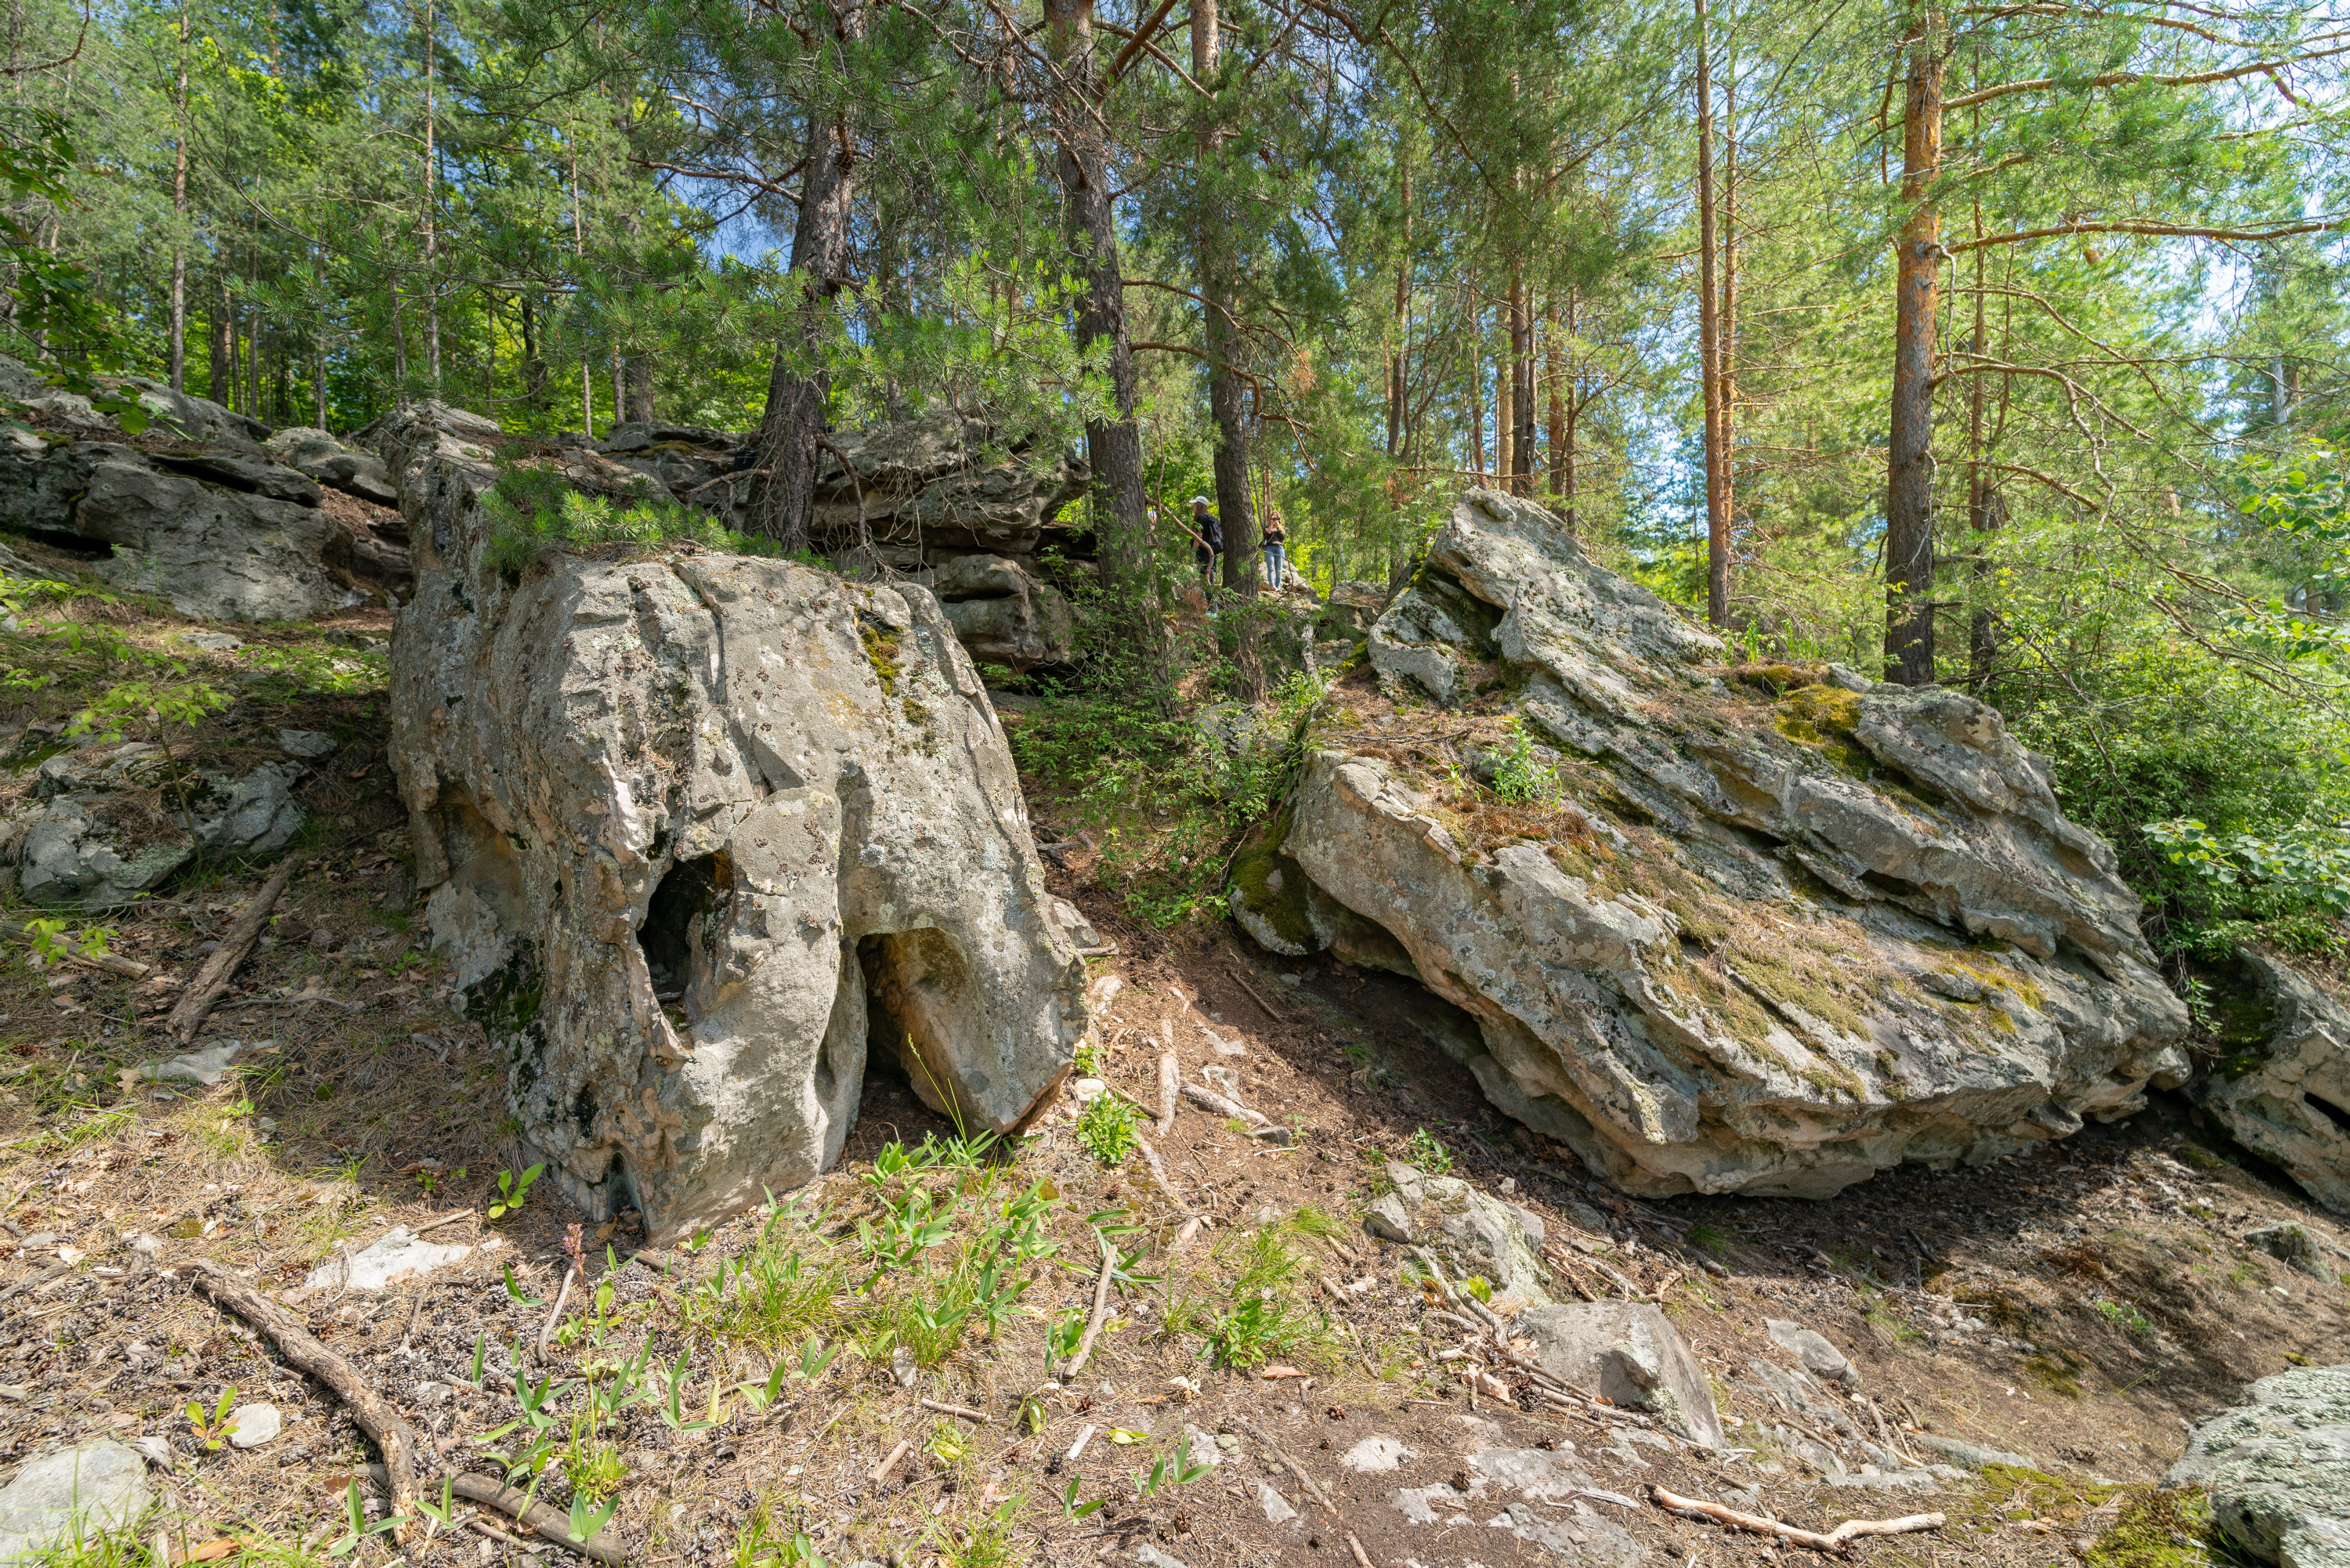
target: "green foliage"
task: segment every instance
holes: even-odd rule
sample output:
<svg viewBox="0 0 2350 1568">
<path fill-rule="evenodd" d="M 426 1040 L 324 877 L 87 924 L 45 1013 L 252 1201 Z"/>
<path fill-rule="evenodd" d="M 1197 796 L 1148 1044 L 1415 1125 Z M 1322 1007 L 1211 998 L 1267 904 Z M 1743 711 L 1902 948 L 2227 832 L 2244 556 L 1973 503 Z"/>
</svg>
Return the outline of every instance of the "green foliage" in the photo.
<svg viewBox="0 0 2350 1568">
<path fill-rule="evenodd" d="M 234 1386 L 224 1386 L 213 1408 L 208 1411 L 201 1401 L 192 1400 L 184 1407 L 184 1413 L 196 1438 L 206 1451 L 217 1451 L 225 1446 L 236 1428 L 231 1417 L 235 1406 L 238 1391 Z"/>
<path fill-rule="evenodd" d="M 1564 784 L 1555 767 L 1535 756 L 1532 743 L 1514 719 L 1510 722 L 1513 734 L 1512 744 L 1503 752 L 1495 764 L 1494 791 L 1503 800 L 1514 804 L 1553 804 L 1563 794 Z"/>
<path fill-rule="evenodd" d="M 1454 1162 L 1450 1147 L 1423 1127 L 1417 1127 L 1404 1147 L 1404 1161 L 1430 1175 L 1446 1176 L 1451 1174 Z"/>
<path fill-rule="evenodd" d="M 589 496 L 551 467 L 507 466 L 476 503 L 492 523 L 484 554 L 487 565 L 514 582 L 533 561 L 547 552 L 593 552 L 618 549 L 624 553 L 648 553 L 686 546 L 726 555 L 775 555 L 774 541 L 735 533 L 702 510 L 685 507 L 648 488 L 640 496 L 625 500 Z"/>
<path fill-rule="evenodd" d="M 1077 1139 L 1104 1167 L 1121 1166 L 1139 1146 L 1136 1111 L 1130 1104 L 1113 1093 L 1105 1090 L 1087 1104 L 1075 1127 Z"/>
<path fill-rule="evenodd" d="M 494 1222 L 519 1210 L 524 1206 L 532 1187 L 544 1172 L 543 1164 L 533 1164 L 517 1177 L 509 1169 L 501 1169 L 497 1180 L 498 1195 L 491 1200 L 487 1209 L 487 1218 Z M 510 1273 L 508 1288 L 512 1289 Z"/>
</svg>

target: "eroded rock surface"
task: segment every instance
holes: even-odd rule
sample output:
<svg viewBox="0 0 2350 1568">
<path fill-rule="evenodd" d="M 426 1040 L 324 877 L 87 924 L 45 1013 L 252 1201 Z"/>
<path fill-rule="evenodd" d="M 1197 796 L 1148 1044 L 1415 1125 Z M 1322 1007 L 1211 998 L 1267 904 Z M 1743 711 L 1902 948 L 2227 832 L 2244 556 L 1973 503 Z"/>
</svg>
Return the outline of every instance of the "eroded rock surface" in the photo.
<svg viewBox="0 0 2350 1568">
<path fill-rule="evenodd" d="M 492 477 L 462 434 L 430 431 L 411 410 L 394 450 L 421 569 L 394 639 L 392 756 L 411 813 L 428 918 L 472 1012 L 510 1053 L 506 1093 L 528 1151 L 591 1213 L 637 1207 L 660 1236 L 806 1182 L 835 1160 L 857 1112 L 868 1038 L 900 1055 L 919 1093 L 981 1127 L 1011 1129 L 1061 1080 L 1085 1027 L 1082 965 L 1051 909 L 1002 729 L 946 618 L 927 590 L 856 584 L 790 561 L 689 555 L 606 561 L 550 554 L 512 583 L 486 566 L 476 496 Z"/>
<path fill-rule="evenodd" d="M 2156 972 L 2108 845 L 2061 815 L 2043 762 L 2007 735 L 1998 712 L 1955 691 L 1881 686 L 1844 669 L 1731 670 L 1721 644 L 1635 584 L 1595 565 L 1539 506 L 1482 491 L 1459 504 L 1419 574 L 1369 630 L 1369 670 L 1336 688 L 1310 728 L 1302 779 L 1266 839 L 1236 861 L 1235 901 L 1247 929 L 1279 951 L 1324 950 L 1409 974 L 1477 1019 L 1484 1048 L 1468 1062 L 1490 1099 L 1629 1190 L 1825 1196 L 1899 1160 L 1980 1161 L 2140 1107 L 2147 1087 L 2184 1082 L 2186 1011 Z M 1453 709 L 1440 728 L 1418 719 L 1432 703 Z"/>
<path fill-rule="evenodd" d="M 1671 1322 L 1653 1303 L 1611 1301 L 1550 1305 L 1526 1313 L 1521 1320 L 1533 1337 L 1544 1371 L 1571 1386 L 1592 1390 L 1622 1406 L 1657 1412 L 1675 1431 L 1708 1449 L 1723 1445 L 1721 1420 L 1702 1366 Z"/>
<path fill-rule="evenodd" d="M 2247 1402 L 2199 1426 L 2168 1479 L 2172 1485 L 2201 1484 L 2210 1494 L 2214 1524 L 2238 1552 L 2252 1560 L 2293 1568 L 2350 1568 L 2350 1366 L 2292 1369 L 2252 1384 Z"/>
<path fill-rule="evenodd" d="M 1073 652 L 1074 618 L 1068 600 L 1057 590 L 1039 581 L 1016 560 L 999 556 L 970 555 L 952 558 L 931 571 L 915 575 L 941 600 L 944 614 L 967 651 L 977 660 L 1018 671 L 1067 662 Z"/>
<path fill-rule="evenodd" d="M 2276 956 L 2245 946 L 2236 955 L 2251 985 L 2221 1023 L 2223 1048 L 2209 1075 L 2195 1083 L 2194 1096 L 2239 1142 L 2285 1169 L 2318 1201 L 2336 1212 L 2350 1213 L 2350 1011 L 2314 981 Z"/>
</svg>

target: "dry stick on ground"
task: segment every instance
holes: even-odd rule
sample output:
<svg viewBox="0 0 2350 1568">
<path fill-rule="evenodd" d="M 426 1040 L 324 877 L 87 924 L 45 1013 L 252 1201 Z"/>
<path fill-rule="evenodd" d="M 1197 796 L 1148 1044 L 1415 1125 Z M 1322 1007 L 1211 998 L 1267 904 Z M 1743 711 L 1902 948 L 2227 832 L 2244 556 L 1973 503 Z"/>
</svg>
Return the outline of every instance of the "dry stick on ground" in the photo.
<svg viewBox="0 0 2350 1568">
<path fill-rule="evenodd" d="M 1348 1532 L 1347 1538 L 1349 1546 L 1359 1568 L 1375 1568 L 1359 1541 L 1352 1532 Z"/>
<path fill-rule="evenodd" d="M 296 869 L 307 860 L 307 854 L 297 853 L 286 857 L 224 936 L 166 1020 L 166 1034 L 179 1045 L 189 1044 L 205 1015 L 258 938 L 275 904 Z"/>
<path fill-rule="evenodd" d="M 536 1343 L 536 1358 L 543 1366 L 548 1359 L 548 1341 L 563 1314 L 578 1270 L 575 1267 L 567 1269 L 552 1311 L 543 1325 Z"/>
<path fill-rule="evenodd" d="M 1102 1261 L 1097 1281 L 1088 1324 L 1075 1353 L 1061 1372 L 1058 1380 L 1066 1385 L 1072 1381 L 1089 1361 L 1106 1318 L 1110 1285 L 1116 1261 L 1115 1245 L 1105 1244 Z"/>
<path fill-rule="evenodd" d="M 910 1440 L 901 1439 L 890 1452 L 875 1468 L 869 1474 L 870 1483 L 878 1487 L 886 1485 L 911 1448 Z"/>
<path fill-rule="evenodd" d="M 419 1285 L 400 1341 L 400 1349 L 405 1352 L 410 1346 L 427 1298 L 431 1291 L 431 1284 L 429 1281 Z"/>
<path fill-rule="evenodd" d="M 1213 1091 L 1187 1082 L 1180 1086 L 1180 1096 L 1201 1108 L 1222 1116 L 1237 1117 L 1255 1127 L 1270 1127 L 1269 1120 L 1260 1113 Z"/>
<path fill-rule="evenodd" d="M 1449 1304 L 1458 1306 L 1460 1303 L 1433 1255 L 1427 1247 L 1413 1245 L 1408 1249 L 1422 1265 L 1434 1283 L 1440 1297 Z"/>
<path fill-rule="evenodd" d="M 1649 1490 L 1660 1507 L 1680 1515 L 1704 1518 L 1754 1533 L 1778 1536 L 1789 1543 L 1825 1552 L 1841 1553 L 1851 1541 L 1861 1537 L 1888 1535 L 1941 1529 L 1947 1521 L 1944 1514 L 1937 1512 L 1881 1521 L 1851 1520 L 1825 1533 L 1811 1532 L 1705 1501 L 1686 1498 L 1652 1484 Z"/>
<path fill-rule="evenodd" d="M 10 1286 L 0 1293 L 0 1303 L 4 1303 L 18 1294 L 34 1289 L 71 1272 L 74 1265 L 62 1262 L 51 1265 L 36 1273 Z"/>
<path fill-rule="evenodd" d="M 1150 1175 L 1180 1215 L 1189 1219 L 1192 1217 L 1192 1210 L 1174 1188 L 1159 1154 L 1148 1141 L 1138 1137 L 1137 1144 Z"/>
<path fill-rule="evenodd" d="M 450 1476 L 451 1490 L 456 1497 L 496 1510 L 520 1521 L 546 1541 L 613 1568 L 628 1568 L 628 1553 L 604 1542 L 600 1532 L 595 1542 L 581 1543 L 569 1537 L 569 1518 L 564 1511 L 529 1500 L 526 1493 L 486 1477 L 461 1472 Z M 532 1545 L 475 1519 L 467 1521 L 504 1541 L 514 1542 L 525 1551 L 533 1551 Z M 385 1467 L 369 1464 L 365 1471 L 380 1484 L 388 1484 Z"/>
<path fill-rule="evenodd" d="M 934 1400 L 925 1397 L 918 1401 L 920 1407 L 937 1413 L 967 1419 L 983 1425 L 991 1419 L 985 1412 L 969 1407 Z"/>
<path fill-rule="evenodd" d="M 1228 964 L 1227 972 L 1244 993 L 1270 1018 L 1277 1023 L 1284 1021 L 1283 1016 L 1271 1006 L 1240 974 L 1236 966 Z"/>
<path fill-rule="evenodd" d="M 1162 1052 L 1158 1064 L 1159 1103 L 1157 1117 L 1159 1135 L 1164 1138 L 1172 1129 L 1176 1116 L 1180 1084 L 1180 1064 L 1174 1051 L 1170 1049 Z"/>
<path fill-rule="evenodd" d="M 151 971 L 151 965 L 107 953 L 88 953 L 67 951 L 59 955 L 64 961 L 126 978 L 143 979 Z M 28 939 L 31 934 L 27 928 L 14 921 L 0 919 L 0 932 Z"/>
<path fill-rule="evenodd" d="M 1284 1466 L 1311 1497 L 1332 1517 L 1337 1517 L 1338 1511 L 1322 1489 L 1299 1463 L 1253 1425 L 1235 1417 L 1234 1424 L 1261 1443 Z"/>
<path fill-rule="evenodd" d="M 218 1303 L 237 1313 L 276 1343 L 288 1363 L 323 1381 L 347 1406 L 383 1454 L 392 1515 L 415 1517 L 420 1492 L 416 1464 L 423 1447 L 418 1435 L 398 1410 L 375 1392 L 347 1360 L 319 1343 L 298 1314 L 260 1295 L 249 1283 L 209 1259 L 192 1260 L 198 1287 Z M 411 1530 L 402 1525 L 399 1540 L 406 1545 Z"/>
</svg>

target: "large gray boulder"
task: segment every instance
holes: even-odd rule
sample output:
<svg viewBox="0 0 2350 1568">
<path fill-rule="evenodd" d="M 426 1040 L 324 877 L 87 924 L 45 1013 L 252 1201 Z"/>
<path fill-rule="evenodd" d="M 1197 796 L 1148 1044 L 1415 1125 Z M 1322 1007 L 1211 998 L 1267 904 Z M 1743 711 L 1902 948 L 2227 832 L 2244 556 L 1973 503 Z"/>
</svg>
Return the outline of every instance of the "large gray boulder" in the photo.
<svg viewBox="0 0 2350 1568">
<path fill-rule="evenodd" d="M 1013 1129 L 1035 1113 L 1066 1073 L 1086 1025 L 1082 964 L 1052 911 L 1003 730 L 936 600 L 920 587 L 877 587 L 785 560 L 671 553 L 607 561 L 549 554 L 511 583 L 484 563 L 485 520 L 475 502 L 493 472 L 410 427 L 395 462 L 421 569 L 394 633 L 391 756 L 409 808 L 428 919 L 469 1011 L 508 1052 L 506 1097 L 525 1147 L 592 1214 L 636 1207 L 661 1238 L 808 1181 L 835 1160 L 857 1113 L 869 1037 L 902 1062 L 918 1093 L 978 1128 Z"/>
<path fill-rule="evenodd" d="M 264 763 L 242 776 L 200 769 L 183 787 L 172 784 L 169 759 L 155 746 L 135 742 L 57 754 L 43 762 L 36 782 L 36 805 L 0 829 L 0 863 L 15 865 L 18 892 L 31 904 L 93 911 L 118 907 L 158 888 L 202 855 L 219 861 L 269 855 L 284 848 L 307 822 L 307 812 L 292 791 L 307 770 L 296 762 Z"/>
<path fill-rule="evenodd" d="M 134 1530 L 152 1504 L 144 1459 L 129 1447 L 108 1438 L 40 1456 L 23 1466 L 0 1492 L 0 1568 L 33 1563 L 56 1552 L 71 1560 L 101 1554 L 93 1549 L 107 1534 Z"/>
<path fill-rule="evenodd" d="M 2169 1485 L 2202 1485 L 2210 1494 L 2214 1524 L 2234 1548 L 2247 1558 L 2288 1568 L 2350 1568 L 2350 1366 L 2292 1369 L 2252 1384 L 2248 1401 L 2197 1427 L 2181 1459 L 2168 1473 Z"/>
<path fill-rule="evenodd" d="M 99 389 L 135 400 L 149 416 L 149 431 L 193 441 L 222 441 L 248 446 L 269 434 L 267 424 L 228 409 L 215 401 L 172 390 L 167 384 L 145 378 L 103 376 L 93 379 Z M 99 411 L 88 397 L 61 389 L 40 370 L 8 356 L 0 356 L 0 399 L 20 403 L 31 411 L 81 433 L 120 433 L 114 417 Z"/>
<path fill-rule="evenodd" d="M 1722 1428 L 1704 1370 L 1679 1332 L 1654 1303 L 1612 1301 L 1544 1306 L 1525 1313 L 1519 1321 L 1533 1337 L 1543 1370 L 1555 1378 L 1630 1408 L 1654 1411 L 1679 1434 L 1710 1449 L 1723 1446 Z"/>
<path fill-rule="evenodd" d="M 2336 1212 L 2350 1213 L 2350 1012 L 2318 982 L 2273 954 L 2241 946 L 2235 956 L 2251 983 L 2231 1000 L 2220 1019 L 2221 1046 L 2209 1072 L 2193 1085 L 2194 1096 L 2240 1143 L 2288 1171 L 2316 1200 Z"/>
<path fill-rule="evenodd" d="M 1066 597 L 1032 576 L 1018 561 L 995 555 L 961 556 L 913 578 L 930 587 L 972 659 L 1017 670 L 1067 662 L 1073 652 L 1074 618 Z"/>
<path fill-rule="evenodd" d="M 1485 1050 L 1468 1063 L 1490 1099 L 1632 1191 L 1825 1196 L 1899 1160 L 1979 1162 L 2141 1107 L 2147 1087 L 2184 1082 L 2186 1012 L 2157 973 L 2109 846 L 2058 812 L 2043 763 L 2006 735 L 1999 713 L 1954 691 L 1880 686 L 1845 670 L 1731 671 L 1722 645 L 1641 587 L 1597 566 L 1535 504 L 1479 491 L 1457 504 L 1419 573 L 1369 631 L 1369 668 L 1335 688 L 1308 728 L 1301 780 L 1265 838 L 1235 858 L 1234 900 L 1245 927 L 1282 951 L 1324 950 L 1406 971 L 1478 1020 Z M 1497 754 L 1512 799 L 1473 784 L 1472 766 Z M 1419 722 L 1430 703 L 1455 709 L 1440 728 Z"/>
<path fill-rule="evenodd" d="M 291 427 L 276 432 L 263 445 L 277 461 L 317 482 L 380 505 L 397 506 L 398 495 L 385 462 L 374 452 L 348 447 L 323 430 L 308 427 Z"/>
<path fill-rule="evenodd" d="M 1373 1207 L 1366 1227 L 1379 1238 L 1428 1248 L 1451 1265 L 1456 1278 L 1478 1277 L 1488 1282 L 1494 1303 L 1505 1311 L 1552 1304 L 1550 1272 L 1540 1257 L 1544 1237 L 1544 1221 L 1527 1210 L 1485 1193 L 1459 1178 L 1429 1175 L 1405 1163 L 1389 1161 L 1385 1169 L 1392 1192 Z"/>
</svg>

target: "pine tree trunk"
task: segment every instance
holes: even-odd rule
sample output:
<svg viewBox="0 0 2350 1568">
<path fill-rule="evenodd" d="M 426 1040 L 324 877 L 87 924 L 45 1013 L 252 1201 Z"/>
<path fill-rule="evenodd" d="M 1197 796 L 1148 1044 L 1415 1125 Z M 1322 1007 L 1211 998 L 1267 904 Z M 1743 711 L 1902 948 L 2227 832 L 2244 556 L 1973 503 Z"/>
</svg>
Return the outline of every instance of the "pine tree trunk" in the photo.
<svg viewBox="0 0 2350 1568">
<path fill-rule="evenodd" d="M 1387 452 L 1391 458 L 1401 459 L 1406 438 L 1407 405 L 1407 367 L 1409 344 L 1409 288 L 1412 267 L 1412 202 L 1408 145 L 1399 150 L 1399 189 L 1401 215 L 1401 251 L 1397 261 L 1393 316 L 1395 345 L 1389 358 Z"/>
<path fill-rule="evenodd" d="M 1138 666 L 1135 673 L 1162 702 L 1172 694 L 1168 649 L 1151 590 L 1140 442 L 1134 414 L 1137 382 L 1125 309 L 1119 244 L 1105 133 L 1095 111 L 1092 0 L 1045 0 L 1045 15 L 1058 75 L 1050 107 L 1070 250 L 1083 288 L 1074 317 L 1079 345 L 1104 344 L 1116 414 L 1087 422 L 1097 566 L 1113 628 Z"/>
<path fill-rule="evenodd" d="M 1704 481 L 1708 535 L 1708 621 L 1718 629 L 1730 626 L 1731 539 L 1721 400 L 1720 299 L 1717 276 L 1717 240 L 1709 28 L 1706 0 L 1694 0 L 1697 32 L 1697 176 L 1700 225 L 1700 335 L 1703 429 Z"/>
<path fill-rule="evenodd" d="M 1548 448 L 1547 487 L 1554 503 L 1564 501 L 1568 493 L 1565 485 L 1566 453 L 1565 410 L 1567 359 L 1558 302 L 1555 294 L 1550 298 L 1545 314 L 1545 379 L 1547 383 L 1546 431 Z"/>
<path fill-rule="evenodd" d="M 758 466 L 765 473 L 754 514 L 756 526 L 790 551 L 809 547 L 816 483 L 821 466 L 819 441 L 825 434 L 831 380 L 822 362 L 824 326 L 828 299 L 847 284 L 856 173 L 850 124 L 845 112 L 810 115 L 806 159 L 792 254 L 793 269 L 803 280 L 796 340 L 779 344 L 772 365 L 766 406 L 759 437 Z M 844 46 L 863 39 L 867 16 L 859 0 L 849 0 L 836 16 L 835 36 Z"/>
<path fill-rule="evenodd" d="M 434 396 L 441 394 L 442 365 L 437 264 L 437 111 L 435 74 L 434 0 L 426 0 L 423 12 L 425 96 L 424 181 L 423 221 L 427 374 Z"/>
<path fill-rule="evenodd" d="M 1201 211 L 1198 215 L 1201 277 L 1209 367 L 1209 402 L 1218 438 L 1212 462 L 1224 549 L 1222 585 L 1235 601 L 1230 611 L 1234 695 L 1247 703 L 1262 700 L 1265 684 L 1255 615 L 1259 593 L 1259 534 L 1250 488 L 1244 383 L 1234 369 L 1243 346 L 1235 323 L 1237 288 L 1226 202 L 1220 186 L 1223 137 L 1215 103 L 1202 107 L 1199 132 Z M 1193 0 L 1191 11 L 1192 74 L 1195 79 L 1212 86 L 1220 70 L 1219 0 Z"/>
<path fill-rule="evenodd" d="M 1886 556 L 1887 603 L 1886 679 L 1914 687 L 1935 680 L 1933 606 L 1932 397 L 1939 271 L 1943 254 L 1931 186 L 1939 171 L 1942 130 L 1942 57 L 1932 12 L 1921 9 L 1913 15 L 1905 93 L 1902 198 L 1910 212 L 1898 240 L 1897 316 L 1889 435 Z"/>
<path fill-rule="evenodd" d="M 1968 431 L 1969 465 L 1969 519 L 1974 558 L 1970 570 L 1976 602 L 1969 621 L 1969 685 L 1981 696 L 1994 676 L 1998 651 L 1995 618 L 1986 600 L 1992 571 L 1989 537 L 2003 522 L 2002 500 L 1992 486 L 1984 465 L 1985 377 L 1970 376 Z M 1984 251 L 1975 250 L 1973 319 L 1970 352 L 1980 359 L 1986 351 Z M 1974 202 L 1974 229 L 1979 239 L 1982 231 L 1980 196 Z"/>
<path fill-rule="evenodd" d="M 1508 490 L 1513 495 L 1526 496 L 1533 493 L 1532 477 L 1534 465 L 1536 415 L 1534 366 L 1534 332 L 1530 296 L 1520 267 L 1513 267 L 1510 298 L 1513 425 L 1511 476 Z"/>
<path fill-rule="evenodd" d="M 172 242 L 169 306 L 169 383 L 174 392 L 185 392 L 186 345 L 186 258 L 184 231 L 187 207 L 188 136 L 187 104 L 189 75 L 188 52 L 188 16 L 185 0 L 179 6 L 177 34 L 179 53 L 175 96 L 176 119 L 173 182 L 173 209 L 175 226 Z"/>
</svg>

